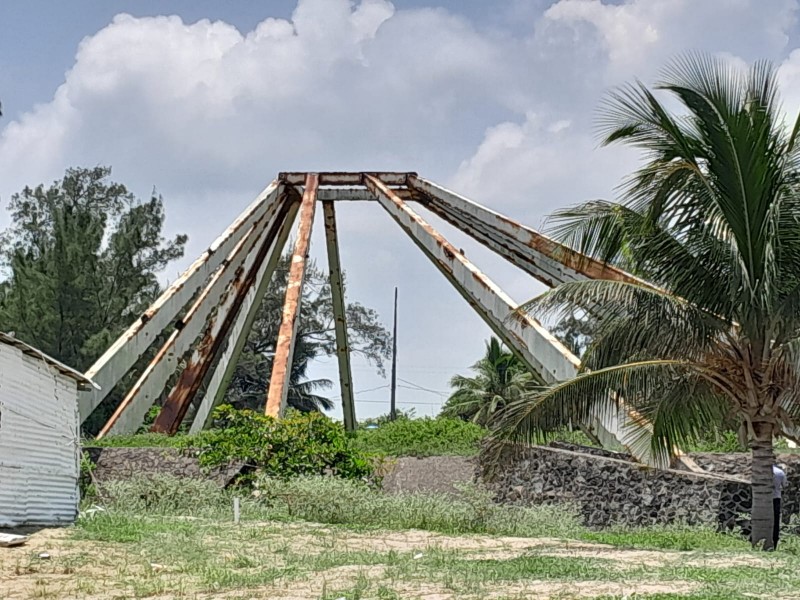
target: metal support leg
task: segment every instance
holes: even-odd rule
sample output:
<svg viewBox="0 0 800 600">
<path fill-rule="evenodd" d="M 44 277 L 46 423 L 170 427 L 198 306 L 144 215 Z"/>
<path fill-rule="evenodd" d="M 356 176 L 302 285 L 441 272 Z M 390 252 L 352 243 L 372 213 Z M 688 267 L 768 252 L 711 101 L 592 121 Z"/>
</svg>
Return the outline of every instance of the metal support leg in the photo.
<svg viewBox="0 0 800 600">
<path fill-rule="evenodd" d="M 344 296 L 344 290 L 337 236 L 337 231 L 334 205 L 332 201 L 323 201 L 323 206 L 325 221 L 326 240 L 333 308 L 335 323 L 335 332 L 344 424 L 347 431 L 355 431 L 356 422 L 349 348 L 347 336 L 346 311 Z"/>
<path fill-rule="evenodd" d="M 305 179 L 305 187 L 300 210 L 300 221 L 297 240 L 292 257 L 280 329 L 278 337 L 265 410 L 266 414 L 277 418 L 282 414 L 287 401 L 291 372 L 291 367 L 295 343 L 295 338 L 299 322 L 299 312 L 302 296 L 308 254 L 317 198 L 318 178 L 317 174 L 309 173 Z"/>
<path fill-rule="evenodd" d="M 248 256 L 261 238 L 268 221 L 273 220 L 277 207 L 277 203 L 256 223 L 238 243 L 228 257 L 224 265 L 215 272 L 208 284 L 154 358 L 142 374 L 97 436 L 98 440 L 109 434 L 133 433 L 142 423 L 147 412 L 157 399 L 161 397 L 169 377 L 175 372 L 182 357 L 188 352 L 203 330 L 207 320 L 218 305 L 229 285 L 239 276 Z"/>
<path fill-rule="evenodd" d="M 85 421 L 95 409 L 108 395 L 165 328 L 169 326 L 177 316 L 191 301 L 197 291 L 219 267 L 256 222 L 260 221 L 271 207 L 277 202 L 279 194 L 279 183 L 275 179 L 254 201 L 211 245 L 180 277 L 173 282 L 136 322 L 132 324 L 98 360 L 86 372 L 87 377 L 98 384 L 101 389 L 80 393 L 79 408 L 81 422 Z"/>
<path fill-rule="evenodd" d="M 570 281 L 589 279 L 604 279 L 634 283 L 650 286 L 650 284 L 618 269 L 573 250 L 506 216 L 502 215 L 421 177 L 411 175 L 408 179 L 409 188 L 423 194 L 429 200 L 423 204 L 430 210 L 479 242 L 550 287 Z"/>
<path fill-rule="evenodd" d="M 204 336 L 195 348 L 190 359 L 160 412 L 152 428 L 154 432 L 174 434 L 178 429 L 212 365 L 219 357 L 249 290 L 254 284 L 258 274 L 283 224 L 287 211 L 286 207 L 282 207 L 277 218 L 273 221 L 269 229 L 261 236 L 259 246 L 253 250 L 219 301 L 216 312 L 209 320 Z"/>
<path fill-rule="evenodd" d="M 379 202 L 500 338 L 511 349 L 547 384 L 571 378 L 577 374 L 580 362 L 574 355 L 536 321 L 527 316 L 516 313 L 517 306 L 498 286 L 482 273 L 462 254 L 417 214 L 382 182 L 373 176 L 365 175 L 365 185 L 377 197 Z M 592 423 L 598 436 L 613 435 L 642 462 L 651 463 L 650 451 L 637 449 L 632 442 L 636 439 L 634 430 L 626 426 L 630 421 L 622 415 L 610 415 L 606 418 L 614 427 L 608 431 L 602 430 L 604 425 L 599 419 Z"/>
<path fill-rule="evenodd" d="M 235 323 L 228 337 L 228 343 L 210 379 L 205 395 L 198 408 L 190 429 L 190 433 L 197 433 L 209 425 L 213 409 L 221 403 L 232 379 L 240 356 L 259 311 L 262 300 L 268 288 L 294 223 L 300 203 L 300 196 L 295 192 L 296 199 L 292 199 L 290 206 L 266 261 L 263 261 L 255 282 L 249 289 L 243 305 L 240 310 Z"/>
</svg>

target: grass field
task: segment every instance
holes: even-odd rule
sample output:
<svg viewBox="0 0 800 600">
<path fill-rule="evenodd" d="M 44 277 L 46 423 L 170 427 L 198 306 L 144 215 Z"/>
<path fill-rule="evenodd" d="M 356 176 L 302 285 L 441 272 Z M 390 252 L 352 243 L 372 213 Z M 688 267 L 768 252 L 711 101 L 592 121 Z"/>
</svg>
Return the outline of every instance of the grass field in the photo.
<svg viewBox="0 0 800 600">
<path fill-rule="evenodd" d="M 232 523 L 231 495 L 203 482 L 178 484 L 170 479 L 109 485 L 97 507 L 86 510 L 75 528 L 39 531 L 26 547 L 0 550 L 0 598 L 216 598 L 337 599 L 576 598 L 679 599 L 800 598 L 800 542 L 790 538 L 776 554 L 755 553 L 738 537 L 685 527 L 597 532 L 585 531 L 570 512 L 552 508 L 519 509 L 493 506 L 479 490 L 466 490 L 462 499 L 433 496 L 386 496 L 361 485 L 336 480 L 306 479 L 261 484 L 256 496 L 242 499 L 242 521 Z M 45 551 L 50 559 L 38 558 Z"/>
</svg>

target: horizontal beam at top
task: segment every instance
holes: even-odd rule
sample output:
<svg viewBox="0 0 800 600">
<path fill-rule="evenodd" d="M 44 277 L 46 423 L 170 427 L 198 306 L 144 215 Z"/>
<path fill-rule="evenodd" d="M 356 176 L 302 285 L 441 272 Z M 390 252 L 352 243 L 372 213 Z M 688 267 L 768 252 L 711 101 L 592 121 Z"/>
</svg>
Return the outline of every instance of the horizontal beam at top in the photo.
<svg viewBox="0 0 800 600">
<path fill-rule="evenodd" d="M 366 201 L 377 202 L 377 198 L 366 188 L 348 187 L 329 187 L 318 190 L 317 197 L 318 201 Z M 407 188 L 392 188 L 397 195 L 404 200 L 416 200 L 419 195 Z M 302 188 L 298 191 L 302 192 Z"/>
<path fill-rule="evenodd" d="M 318 172 L 320 186 L 334 186 L 363 185 L 363 175 L 367 173 L 379 179 L 387 185 L 405 185 L 407 180 L 408 176 L 416 176 L 415 172 Z M 281 172 L 278 176 L 278 180 L 294 185 L 304 185 L 307 172 Z"/>
</svg>

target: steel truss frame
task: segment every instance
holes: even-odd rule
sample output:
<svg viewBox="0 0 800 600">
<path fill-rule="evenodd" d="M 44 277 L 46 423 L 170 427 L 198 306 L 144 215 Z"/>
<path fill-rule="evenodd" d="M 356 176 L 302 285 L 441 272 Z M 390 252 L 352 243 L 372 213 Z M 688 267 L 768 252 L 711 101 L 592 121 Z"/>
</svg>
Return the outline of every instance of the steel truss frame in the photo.
<svg viewBox="0 0 800 600">
<path fill-rule="evenodd" d="M 166 339 L 138 377 L 98 436 L 133 432 L 140 427 L 148 410 L 161 399 L 163 404 L 152 430 L 175 434 L 193 404 L 196 408 L 190 431 L 197 432 L 208 425 L 212 410 L 223 398 L 261 302 L 294 223 L 297 213 L 300 217 L 266 404 L 267 415 L 280 416 L 286 405 L 293 350 L 316 203 L 322 202 L 334 309 L 336 342 L 345 426 L 352 431 L 356 423 L 341 267 L 334 204 L 339 201 L 369 201 L 378 203 L 474 309 L 498 337 L 546 384 L 576 376 L 580 361 L 536 320 L 518 312 L 516 303 L 412 208 L 410 202 L 422 206 L 548 286 L 584 279 L 608 279 L 650 285 L 619 270 L 570 249 L 525 226 L 411 172 L 282 172 L 219 238 L 153 304 L 85 374 L 102 388 L 84 393 L 80 403 L 81 421 L 86 419 L 124 379 L 160 336 Z M 654 464 L 651 455 L 632 442 L 651 426 L 637 413 L 623 408 L 613 414 L 596 414 L 582 426 L 605 446 L 623 444 L 643 463 Z"/>
</svg>

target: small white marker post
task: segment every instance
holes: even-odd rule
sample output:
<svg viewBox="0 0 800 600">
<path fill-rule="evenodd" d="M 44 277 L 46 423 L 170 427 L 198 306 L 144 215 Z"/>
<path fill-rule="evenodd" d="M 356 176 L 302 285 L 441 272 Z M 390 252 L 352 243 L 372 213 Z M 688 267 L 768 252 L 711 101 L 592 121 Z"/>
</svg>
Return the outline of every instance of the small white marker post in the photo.
<svg viewBox="0 0 800 600">
<path fill-rule="evenodd" d="M 233 502 L 234 524 L 238 524 L 240 520 L 240 501 L 239 497 L 234 497 Z"/>
</svg>

